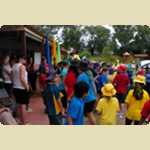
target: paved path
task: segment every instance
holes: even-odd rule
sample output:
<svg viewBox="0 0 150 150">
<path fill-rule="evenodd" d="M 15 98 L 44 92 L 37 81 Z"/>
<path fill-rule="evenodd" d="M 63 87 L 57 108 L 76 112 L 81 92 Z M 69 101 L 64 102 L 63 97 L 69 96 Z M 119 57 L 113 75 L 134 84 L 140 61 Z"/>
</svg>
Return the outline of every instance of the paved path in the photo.
<svg viewBox="0 0 150 150">
<path fill-rule="evenodd" d="M 30 107 L 32 108 L 32 112 L 28 112 L 28 119 L 30 123 L 30 124 L 35 125 L 48 125 L 49 123 L 47 115 L 44 113 L 44 106 L 42 100 L 42 98 L 38 96 L 35 96 L 31 98 L 30 101 Z"/>
<path fill-rule="evenodd" d="M 38 96 L 35 96 L 31 98 L 30 101 L 30 107 L 31 107 L 33 111 L 32 112 L 28 112 L 28 119 L 31 125 L 48 125 L 49 123 L 47 115 L 44 113 L 44 107 L 43 103 L 42 98 Z M 121 118 L 119 116 L 118 114 L 118 123 L 119 125 L 123 125 L 124 123 L 124 118 L 125 117 Z M 87 122 L 87 119 L 84 120 L 86 120 L 85 123 L 85 124 L 89 124 Z M 97 115 L 96 118 L 98 117 Z"/>
</svg>

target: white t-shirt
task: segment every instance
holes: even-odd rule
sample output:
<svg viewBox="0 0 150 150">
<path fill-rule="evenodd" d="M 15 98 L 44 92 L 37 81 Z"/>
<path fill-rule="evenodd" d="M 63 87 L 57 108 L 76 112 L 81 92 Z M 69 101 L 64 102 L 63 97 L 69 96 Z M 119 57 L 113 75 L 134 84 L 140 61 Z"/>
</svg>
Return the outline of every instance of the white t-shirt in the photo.
<svg viewBox="0 0 150 150">
<path fill-rule="evenodd" d="M 12 83 L 11 76 L 12 69 L 10 65 L 9 64 L 7 65 L 3 65 L 3 72 L 4 82 L 6 83 L 10 83 L 11 84 Z"/>
<path fill-rule="evenodd" d="M 25 88 L 22 84 L 20 78 L 20 66 L 23 64 L 19 63 L 16 63 L 13 67 L 12 71 L 13 73 L 13 88 L 20 89 L 25 89 Z M 28 82 L 28 75 L 26 69 L 25 72 L 24 77 L 26 82 Z"/>
</svg>

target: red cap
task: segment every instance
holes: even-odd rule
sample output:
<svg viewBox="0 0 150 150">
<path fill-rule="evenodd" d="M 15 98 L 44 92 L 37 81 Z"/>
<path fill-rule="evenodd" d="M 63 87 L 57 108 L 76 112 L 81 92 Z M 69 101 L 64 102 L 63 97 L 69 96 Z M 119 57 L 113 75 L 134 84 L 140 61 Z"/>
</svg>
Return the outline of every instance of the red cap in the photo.
<svg viewBox="0 0 150 150">
<path fill-rule="evenodd" d="M 122 64 L 118 66 L 118 71 L 123 72 L 125 72 L 127 70 L 127 66 L 124 64 Z"/>
</svg>

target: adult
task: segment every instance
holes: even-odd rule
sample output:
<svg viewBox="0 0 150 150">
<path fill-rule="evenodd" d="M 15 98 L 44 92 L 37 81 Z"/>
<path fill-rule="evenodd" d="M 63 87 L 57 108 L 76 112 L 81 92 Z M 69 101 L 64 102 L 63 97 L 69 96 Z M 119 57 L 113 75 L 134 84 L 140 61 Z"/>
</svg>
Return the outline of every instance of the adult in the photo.
<svg viewBox="0 0 150 150">
<path fill-rule="evenodd" d="M 5 89 L 9 95 L 10 96 L 12 96 L 12 69 L 9 62 L 10 61 L 10 57 L 8 56 L 6 56 L 4 60 L 3 67 L 3 71 L 4 83 L 4 87 Z"/>
<path fill-rule="evenodd" d="M 88 70 L 88 64 L 85 62 L 81 62 L 80 65 L 79 69 L 78 72 L 79 70 L 79 75 L 77 79 L 77 82 L 82 81 L 86 82 L 88 84 L 89 88 L 87 96 L 85 98 L 84 113 L 85 115 L 88 119 L 90 124 L 96 124 L 95 118 L 93 112 L 95 108 L 96 98 L 95 92 L 94 91 L 93 82 L 89 76 L 87 72 Z"/>
<path fill-rule="evenodd" d="M 71 65 L 68 70 L 68 72 L 65 78 L 64 77 L 64 82 L 65 90 L 67 94 L 67 100 L 70 100 L 72 97 L 74 93 L 74 87 L 76 83 L 78 74 L 77 69 L 78 68 L 74 65 Z"/>
<path fill-rule="evenodd" d="M 36 89 L 36 75 L 37 77 L 36 72 L 34 69 L 34 61 L 33 57 L 30 57 L 28 61 L 27 67 L 28 75 L 29 82 L 31 86 L 33 91 L 37 90 Z"/>
<path fill-rule="evenodd" d="M 119 101 L 120 105 L 120 110 L 123 111 L 124 105 L 124 101 L 126 94 L 127 94 L 130 83 L 130 82 L 127 72 L 126 74 L 127 69 L 126 65 L 122 64 L 119 66 L 118 67 L 118 72 L 113 81 L 113 85 L 114 85 L 117 91 L 117 97 Z M 122 117 L 122 114 L 120 114 L 120 117 Z"/>
<path fill-rule="evenodd" d="M 18 105 L 17 108 L 17 113 L 19 116 L 20 120 L 22 124 L 26 124 L 27 122 L 26 117 L 25 113 L 26 115 L 26 106 L 29 102 L 28 92 L 29 90 L 28 75 L 26 67 L 25 68 L 26 62 L 26 58 L 25 60 L 24 56 L 20 56 L 17 58 L 17 62 L 14 65 L 12 70 L 13 74 L 13 90 L 17 105 Z"/>
<path fill-rule="evenodd" d="M 145 83 L 145 77 L 140 75 L 139 75 L 137 76 L 136 76 L 134 80 L 134 85 L 135 83 L 134 89 L 131 89 L 128 94 L 126 98 L 125 102 L 127 106 L 126 121 L 126 125 L 131 125 L 133 123 L 136 125 L 138 125 L 141 118 L 141 112 L 145 102 L 149 100 L 149 95 L 143 88 L 143 87 Z"/>
<path fill-rule="evenodd" d="M 47 73 L 49 73 L 49 66 L 47 62 L 47 59 L 43 56 L 41 59 L 41 63 L 39 67 L 39 71 L 40 73 L 44 71 L 43 70 Z"/>
</svg>

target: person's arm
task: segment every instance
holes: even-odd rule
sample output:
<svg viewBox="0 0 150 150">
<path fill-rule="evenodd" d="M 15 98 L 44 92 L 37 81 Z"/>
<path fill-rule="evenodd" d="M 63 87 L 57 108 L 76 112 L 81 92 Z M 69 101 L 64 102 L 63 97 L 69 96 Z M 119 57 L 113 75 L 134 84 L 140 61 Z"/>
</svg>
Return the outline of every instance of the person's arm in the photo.
<svg viewBox="0 0 150 150">
<path fill-rule="evenodd" d="M 20 80 L 22 84 L 25 88 L 25 89 L 29 90 L 29 86 L 27 82 L 26 80 L 25 82 L 25 76 L 24 78 L 25 72 L 25 68 L 22 64 L 19 69 L 21 70 L 19 70 L 20 72 Z"/>
<path fill-rule="evenodd" d="M 141 114 L 141 119 L 139 123 L 139 125 L 142 125 L 146 119 L 150 114 L 150 108 L 149 101 L 145 103 L 142 109 Z"/>
<path fill-rule="evenodd" d="M 96 113 L 99 115 L 101 115 L 102 111 L 102 103 L 101 99 L 99 100 L 98 101 L 96 108 Z"/>
<path fill-rule="evenodd" d="M 134 90 L 130 90 L 127 95 L 125 99 L 126 108 L 128 109 L 129 107 L 130 101 L 132 97 L 133 91 Z"/>
</svg>

